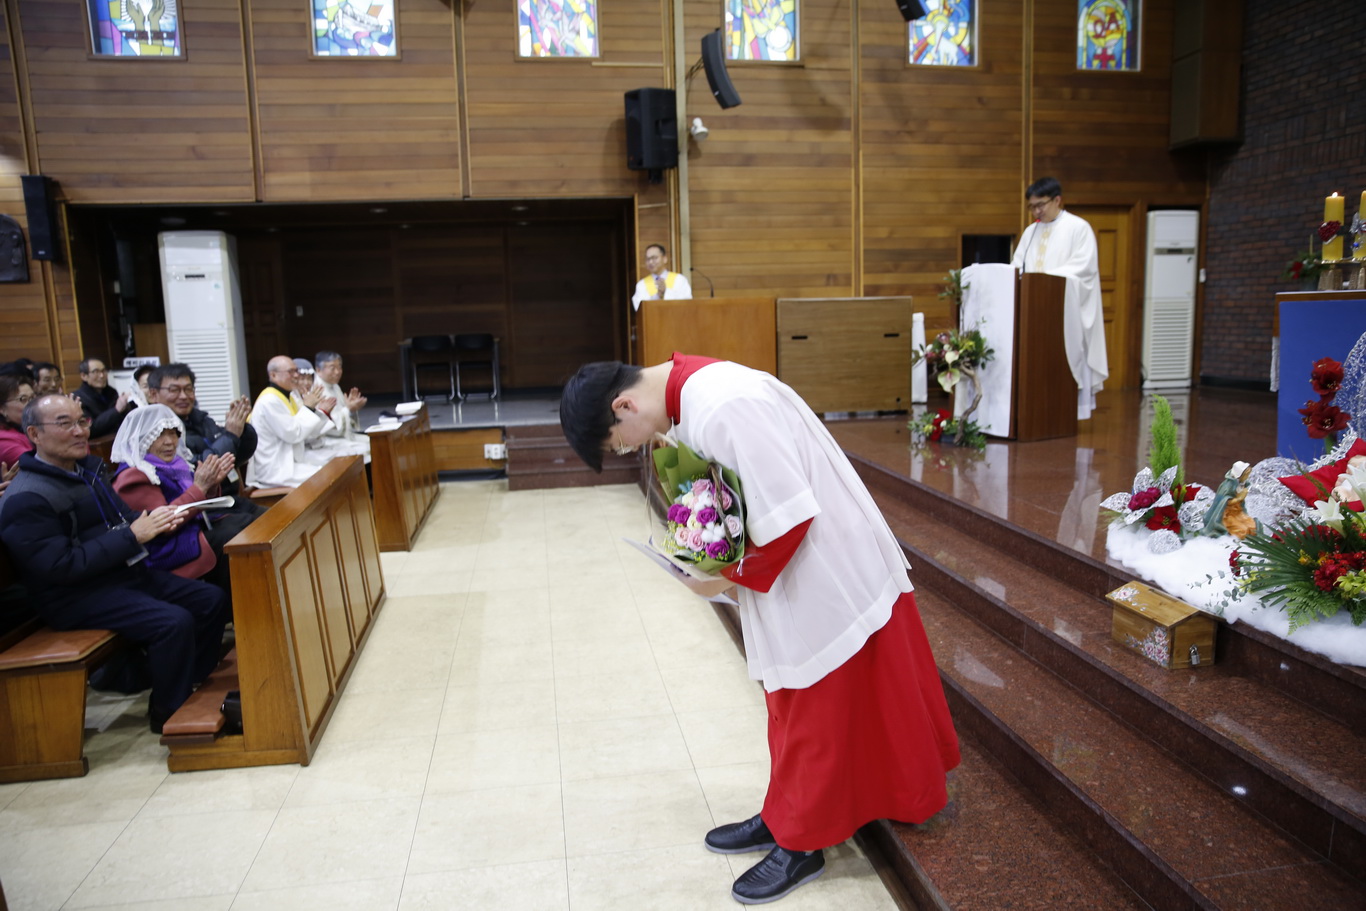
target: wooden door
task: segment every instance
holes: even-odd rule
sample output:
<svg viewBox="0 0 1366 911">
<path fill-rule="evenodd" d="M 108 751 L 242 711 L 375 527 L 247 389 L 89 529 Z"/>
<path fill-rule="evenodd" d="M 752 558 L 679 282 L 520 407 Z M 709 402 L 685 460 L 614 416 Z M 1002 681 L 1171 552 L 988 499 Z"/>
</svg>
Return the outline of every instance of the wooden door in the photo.
<svg viewBox="0 0 1366 911">
<path fill-rule="evenodd" d="M 1104 390 L 1138 388 L 1142 334 L 1133 330 L 1138 314 L 1132 291 L 1131 211 L 1127 208 L 1105 207 L 1068 207 L 1069 211 L 1090 223 L 1095 233 L 1098 245 L 1099 267 L 1109 371 Z"/>
</svg>

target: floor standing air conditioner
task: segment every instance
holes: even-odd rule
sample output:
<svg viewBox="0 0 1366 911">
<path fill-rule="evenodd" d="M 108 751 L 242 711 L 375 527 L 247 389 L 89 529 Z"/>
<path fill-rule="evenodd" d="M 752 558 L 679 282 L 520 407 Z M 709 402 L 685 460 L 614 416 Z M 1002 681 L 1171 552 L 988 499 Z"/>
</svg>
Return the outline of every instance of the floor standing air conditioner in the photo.
<svg viewBox="0 0 1366 911">
<path fill-rule="evenodd" d="M 1148 236 L 1144 306 L 1143 360 L 1144 389 L 1185 388 L 1191 386 L 1197 273 L 1198 211 L 1155 211 L 1148 214 Z"/>
<path fill-rule="evenodd" d="M 164 232 L 158 235 L 170 360 L 188 364 L 195 373 L 197 406 L 221 422 L 231 401 L 247 393 L 246 351 L 240 291 L 237 272 L 235 239 L 217 231 Z"/>
</svg>

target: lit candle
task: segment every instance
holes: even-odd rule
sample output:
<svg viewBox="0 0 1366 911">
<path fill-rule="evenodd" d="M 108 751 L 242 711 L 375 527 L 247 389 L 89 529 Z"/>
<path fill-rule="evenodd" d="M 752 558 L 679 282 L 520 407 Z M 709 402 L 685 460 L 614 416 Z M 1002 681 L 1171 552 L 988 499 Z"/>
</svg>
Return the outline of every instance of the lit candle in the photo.
<svg viewBox="0 0 1366 911">
<path fill-rule="evenodd" d="M 1336 222 L 1340 224 L 1343 220 L 1345 208 L 1345 198 L 1335 192 L 1329 197 L 1325 198 L 1324 222 Z M 1336 261 L 1341 259 L 1343 247 L 1341 236 L 1335 236 L 1331 239 L 1322 243 L 1321 259 L 1325 261 Z"/>
<path fill-rule="evenodd" d="M 1358 215 L 1360 223 L 1361 233 L 1359 233 L 1355 239 L 1357 244 L 1354 252 L 1354 258 L 1358 260 L 1366 260 L 1366 190 L 1361 193 L 1361 201 Z"/>
</svg>

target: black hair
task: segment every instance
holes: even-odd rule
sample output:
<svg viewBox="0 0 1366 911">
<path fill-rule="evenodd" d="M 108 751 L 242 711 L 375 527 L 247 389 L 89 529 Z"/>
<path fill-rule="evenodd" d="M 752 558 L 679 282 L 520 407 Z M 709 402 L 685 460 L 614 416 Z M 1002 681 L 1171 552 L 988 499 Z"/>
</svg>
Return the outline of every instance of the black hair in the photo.
<svg viewBox="0 0 1366 911">
<path fill-rule="evenodd" d="M 1062 195 L 1062 187 L 1058 180 L 1052 177 L 1044 177 L 1035 181 L 1026 188 L 1025 199 L 1042 196 L 1050 199 Z"/>
<path fill-rule="evenodd" d="M 662 256 L 667 257 L 668 253 L 664 245 L 659 243 L 650 243 L 645 248 L 646 255 L 651 248 L 656 248 L 660 250 Z"/>
<path fill-rule="evenodd" d="M 171 363 L 154 368 L 148 378 L 148 386 L 159 390 L 166 379 L 175 379 L 188 378 L 192 386 L 195 382 L 195 376 L 191 368 L 186 363 Z"/>
<path fill-rule="evenodd" d="M 616 361 L 590 363 L 581 367 L 565 385 L 559 407 L 561 427 L 570 445 L 583 462 L 597 473 L 602 472 L 603 448 L 616 421 L 612 411 L 612 402 L 625 390 L 637 384 L 642 368 Z"/>
<path fill-rule="evenodd" d="M 0 405 L 8 402 L 10 398 L 16 394 L 21 386 L 26 385 L 33 387 L 33 382 L 25 376 L 17 373 L 5 373 L 0 375 Z M 8 426 L 9 422 L 4 417 L 0 415 L 0 426 Z"/>
<path fill-rule="evenodd" d="M 97 357 L 88 357 L 79 362 L 78 369 L 79 374 L 88 374 L 90 371 L 90 366 L 91 362 L 99 362 L 105 365 L 105 361 L 101 358 Z"/>
<path fill-rule="evenodd" d="M 36 379 L 38 374 L 45 370 L 49 370 L 56 371 L 60 377 L 61 369 L 57 364 L 49 362 L 39 362 L 32 365 L 32 370 Z"/>
<path fill-rule="evenodd" d="M 135 382 L 141 379 L 142 376 L 152 373 L 157 368 L 152 365 L 148 364 L 143 364 L 136 369 L 133 374 L 133 378 Z"/>
</svg>

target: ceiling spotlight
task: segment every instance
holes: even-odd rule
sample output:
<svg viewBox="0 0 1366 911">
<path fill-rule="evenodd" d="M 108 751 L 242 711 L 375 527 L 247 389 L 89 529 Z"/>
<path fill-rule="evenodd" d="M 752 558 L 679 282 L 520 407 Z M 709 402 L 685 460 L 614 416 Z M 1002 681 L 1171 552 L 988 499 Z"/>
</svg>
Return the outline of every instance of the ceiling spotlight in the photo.
<svg viewBox="0 0 1366 911">
<path fill-rule="evenodd" d="M 701 142 L 707 139 L 709 135 L 709 130 L 703 123 L 700 117 L 693 118 L 688 131 L 697 142 Z"/>
</svg>

